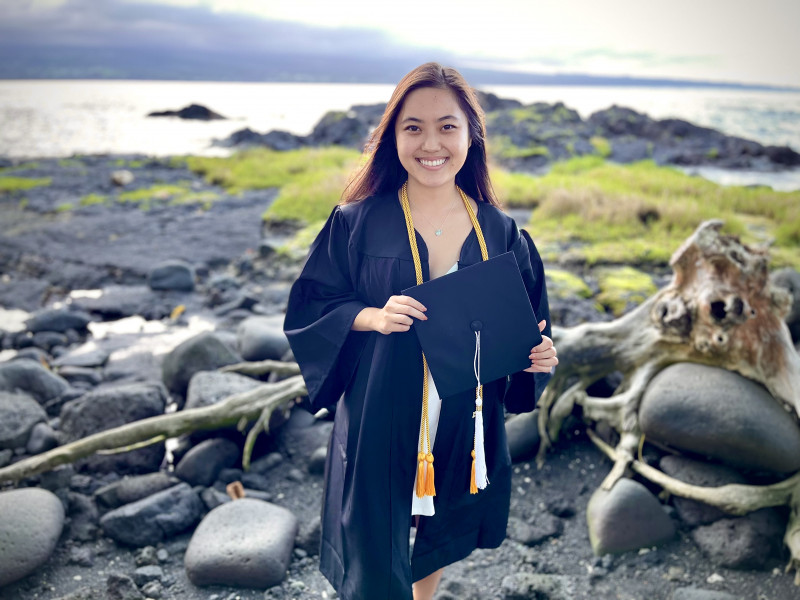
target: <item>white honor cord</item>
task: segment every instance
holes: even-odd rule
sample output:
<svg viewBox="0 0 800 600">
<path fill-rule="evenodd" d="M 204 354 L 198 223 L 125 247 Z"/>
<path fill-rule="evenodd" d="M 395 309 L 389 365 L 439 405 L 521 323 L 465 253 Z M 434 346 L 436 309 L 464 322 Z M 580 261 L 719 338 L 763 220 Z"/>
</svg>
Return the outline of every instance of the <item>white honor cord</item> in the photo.
<svg viewBox="0 0 800 600">
<path fill-rule="evenodd" d="M 483 416 L 482 406 L 483 402 L 480 377 L 480 331 L 475 331 L 476 341 L 476 348 L 473 366 L 477 382 L 476 393 L 475 427 L 474 440 L 475 462 L 475 476 L 476 484 L 478 489 L 485 489 L 489 483 L 485 457 Z"/>
</svg>

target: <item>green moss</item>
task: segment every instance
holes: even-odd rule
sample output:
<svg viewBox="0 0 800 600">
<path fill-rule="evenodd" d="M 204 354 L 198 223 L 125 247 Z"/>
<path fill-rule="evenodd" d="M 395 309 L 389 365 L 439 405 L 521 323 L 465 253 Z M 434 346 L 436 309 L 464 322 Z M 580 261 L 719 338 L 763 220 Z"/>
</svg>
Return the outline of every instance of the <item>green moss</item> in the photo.
<svg viewBox="0 0 800 600">
<path fill-rule="evenodd" d="M 84 168 L 85 164 L 81 161 L 76 159 L 74 158 L 68 158 L 60 159 L 58 162 L 59 167 L 66 168 Z"/>
<path fill-rule="evenodd" d="M 607 138 L 600 136 L 594 136 L 590 138 L 590 142 L 597 152 L 600 157 L 606 158 L 611 155 L 611 146 Z"/>
<path fill-rule="evenodd" d="M 510 110 L 511 116 L 515 124 L 527 121 L 530 122 L 539 123 L 543 121 L 544 117 L 535 105 L 531 105 L 513 109 Z"/>
<path fill-rule="evenodd" d="M 108 199 L 107 195 L 103 195 L 91 193 L 81 198 L 79 202 L 79 206 L 88 206 L 107 203 Z"/>
<path fill-rule="evenodd" d="M 719 149 L 715 147 L 716 148 L 711 148 L 706 154 L 706 158 L 713 160 L 713 159 L 717 159 L 719 155 Z"/>
<path fill-rule="evenodd" d="M 360 155 L 356 150 L 333 146 L 324 148 L 309 148 L 284 152 L 280 152 L 261 148 L 245 151 L 226 158 L 210 157 L 187 157 L 187 166 L 192 170 L 203 175 L 210 184 L 223 186 L 229 193 L 235 193 L 245 189 L 263 189 L 283 186 L 302 174 L 325 171 L 349 171 L 357 162 Z"/>
<path fill-rule="evenodd" d="M 564 300 L 576 297 L 585 298 L 591 298 L 592 292 L 588 285 L 578 276 L 568 271 L 555 268 L 549 268 L 546 270 L 547 288 L 548 294 L 551 298 L 564 299 Z"/>
<path fill-rule="evenodd" d="M 211 191 L 201 191 L 197 192 L 191 192 L 179 194 L 171 198 L 170 203 L 174 205 L 179 204 L 200 204 L 206 209 L 210 208 L 211 205 L 221 197 L 218 193 Z"/>
<path fill-rule="evenodd" d="M 297 176 L 289 183 L 282 187 L 278 195 L 262 217 L 266 220 L 287 220 L 310 224 L 326 219 L 335 205 L 339 202 L 347 182 L 348 172 L 340 170 L 324 170 L 320 171 L 309 171 Z"/>
<path fill-rule="evenodd" d="M 15 192 L 30 189 L 36 187 L 47 186 L 51 185 L 52 181 L 51 177 L 39 178 L 30 178 L 11 176 L 0 176 L 0 193 L 4 193 Z"/>
<path fill-rule="evenodd" d="M 536 207 L 541 198 L 538 194 L 537 177 L 522 173 L 513 173 L 496 167 L 491 173 L 492 186 L 501 204 L 510 207 Z"/>
<path fill-rule="evenodd" d="M 165 201 L 174 199 L 174 197 L 184 195 L 188 193 L 187 185 L 158 184 L 147 188 L 139 189 L 121 193 L 117 196 L 118 201 L 122 202 L 143 203 L 149 203 L 155 200 Z"/>
<path fill-rule="evenodd" d="M 115 166 L 123 168 L 141 168 L 145 165 L 145 161 L 140 159 L 133 159 L 129 160 L 121 159 L 117 159 L 114 163 Z"/>
<path fill-rule="evenodd" d="M 74 207 L 75 206 L 71 203 L 66 202 L 68 203 L 62 203 L 56 206 L 56 212 L 59 213 L 67 212 L 71 211 Z"/>
<path fill-rule="evenodd" d="M 514 144 L 508 136 L 502 135 L 496 135 L 491 138 L 489 144 L 489 150 L 492 156 L 502 160 L 505 159 L 524 158 L 534 156 L 549 156 L 549 151 L 546 146 L 536 145 L 525 147 L 521 147 Z"/>
<path fill-rule="evenodd" d="M 597 273 L 600 292 L 597 298 L 599 302 L 616 316 L 620 316 L 630 304 L 638 305 L 658 290 L 649 275 L 632 267 L 626 266 L 618 268 L 608 268 L 598 269 Z"/>
</svg>

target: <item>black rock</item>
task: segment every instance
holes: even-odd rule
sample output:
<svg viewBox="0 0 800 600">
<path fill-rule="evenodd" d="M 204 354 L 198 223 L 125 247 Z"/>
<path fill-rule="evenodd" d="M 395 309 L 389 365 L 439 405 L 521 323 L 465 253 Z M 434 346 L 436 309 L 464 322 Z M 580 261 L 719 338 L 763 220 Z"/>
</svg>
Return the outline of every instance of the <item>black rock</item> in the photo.
<svg viewBox="0 0 800 600">
<path fill-rule="evenodd" d="M 26 323 L 27 328 L 30 332 L 34 333 L 47 331 L 65 333 L 71 329 L 79 331 L 85 331 L 88 324 L 91 320 L 90 316 L 86 312 L 61 309 L 45 309 L 33 315 Z"/>
<path fill-rule="evenodd" d="M 205 440 L 193 448 L 180 460 L 175 469 L 175 475 L 191 485 L 209 486 L 216 480 L 222 469 L 234 466 L 240 458 L 241 450 L 237 444 L 225 438 Z"/>
<path fill-rule="evenodd" d="M 118 481 L 106 485 L 96 490 L 95 495 L 98 501 L 105 507 L 114 508 L 140 500 L 163 490 L 173 487 L 181 481 L 174 476 L 165 472 L 156 472 L 137 476 L 126 477 Z"/>
<path fill-rule="evenodd" d="M 107 600 L 145 600 L 143 596 L 132 579 L 126 575 L 118 573 L 111 573 L 107 579 L 107 583 L 106 596 Z"/>
<path fill-rule="evenodd" d="M 183 119 L 206 120 L 216 120 L 225 119 L 225 117 L 212 111 L 204 106 L 196 104 L 192 104 L 177 111 L 173 110 L 161 111 L 155 111 L 148 114 L 147 117 L 178 117 Z"/>
</svg>

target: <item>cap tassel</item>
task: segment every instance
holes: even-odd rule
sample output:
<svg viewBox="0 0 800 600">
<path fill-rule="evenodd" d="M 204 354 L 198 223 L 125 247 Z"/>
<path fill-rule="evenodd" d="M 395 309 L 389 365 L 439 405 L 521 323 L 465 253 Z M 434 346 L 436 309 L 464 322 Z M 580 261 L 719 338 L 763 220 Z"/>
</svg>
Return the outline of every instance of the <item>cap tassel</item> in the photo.
<svg viewBox="0 0 800 600">
<path fill-rule="evenodd" d="M 425 471 L 426 457 L 425 453 L 421 452 L 418 455 L 418 466 L 416 482 L 416 495 L 419 499 L 425 496 Z"/>
<path fill-rule="evenodd" d="M 429 496 L 436 496 L 434 478 L 433 455 L 431 452 L 426 455 L 427 466 L 427 470 L 425 482 L 425 494 Z"/>
<path fill-rule="evenodd" d="M 485 489 L 489 483 L 488 479 L 485 455 L 484 442 L 484 431 L 482 411 L 483 400 L 482 395 L 482 386 L 480 382 L 480 330 L 475 330 L 476 346 L 474 361 L 474 372 L 478 383 L 476 390 L 475 411 L 473 414 L 475 421 L 474 448 L 471 453 L 473 459 L 472 464 L 470 484 L 470 494 L 477 494 L 479 489 Z"/>
</svg>

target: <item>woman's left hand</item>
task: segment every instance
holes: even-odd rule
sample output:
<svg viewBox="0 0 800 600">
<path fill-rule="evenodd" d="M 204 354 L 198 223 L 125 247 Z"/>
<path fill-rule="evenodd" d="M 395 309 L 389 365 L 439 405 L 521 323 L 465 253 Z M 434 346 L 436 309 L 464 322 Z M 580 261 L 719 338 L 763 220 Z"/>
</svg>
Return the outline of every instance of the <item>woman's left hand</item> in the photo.
<svg viewBox="0 0 800 600">
<path fill-rule="evenodd" d="M 531 361 L 531 367 L 524 370 L 525 372 L 536 373 L 548 373 L 558 364 L 557 351 L 551 338 L 543 335 L 543 340 L 541 344 L 531 349 L 531 353 L 529 357 Z M 543 331 L 546 325 L 546 321 L 542 320 L 538 325 L 540 331 Z"/>
</svg>

